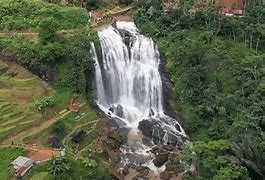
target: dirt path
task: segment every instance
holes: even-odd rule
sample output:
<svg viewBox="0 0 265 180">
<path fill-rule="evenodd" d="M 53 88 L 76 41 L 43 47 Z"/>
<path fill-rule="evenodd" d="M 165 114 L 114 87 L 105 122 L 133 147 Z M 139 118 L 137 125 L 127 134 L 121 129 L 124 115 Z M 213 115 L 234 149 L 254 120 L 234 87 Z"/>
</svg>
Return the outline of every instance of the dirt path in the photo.
<svg viewBox="0 0 265 180">
<path fill-rule="evenodd" d="M 80 150 L 76 153 L 73 153 L 74 156 L 73 157 L 75 160 L 79 159 L 81 155 L 81 153 L 89 148 L 93 142 L 93 140 L 91 143 Z M 97 124 L 100 120 L 101 119 L 96 119 L 98 120 L 91 121 L 78 126 L 79 127 L 74 128 L 76 129 L 84 126 L 87 124 L 89 124 L 95 122 L 91 130 L 89 130 L 87 134 L 89 137 L 90 132 L 92 132 L 95 128 Z M 66 138 L 65 138 L 63 143 L 65 143 Z M 74 131 L 73 129 L 72 133 Z"/>
<path fill-rule="evenodd" d="M 79 125 L 74 128 L 71 132 L 72 133 L 68 133 L 68 135 L 63 139 L 62 143 L 65 144 L 65 142 L 71 135 L 72 134 L 79 128 L 83 127 L 84 126 L 95 122 L 96 125 L 99 120 L 98 119 L 96 120 L 90 121 Z"/>
<path fill-rule="evenodd" d="M 72 111 L 69 111 L 65 113 L 49 120 L 44 121 L 44 122 L 37 126 L 32 127 L 32 128 L 20 133 L 9 138 L 2 143 L 5 144 L 11 144 L 13 140 L 14 143 L 22 143 L 24 138 L 31 136 L 40 132 L 45 129 L 49 128 L 49 127 L 60 119 L 63 118 L 68 115 Z M 79 106 L 81 107 L 86 104 L 84 103 L 83 103 Z"/>
<path fill-rule="evenodd" d="M 32 127 L 32 128 L 22 132 L 9 138 L 2 143 L 7 144 L 11 144 L 13 140 L 14 143 L 21 143 L 19 142 L 15 142 L 19 139 L 23 138 L 23 139 L 29 136 L 31 136 L 40 132 L 45 129 L 49 127 L 54 123 L 60 119 L 64 117 L 70 113 L 72 111 L 70 111 L 66 112 L 66 113 L 55 118 L 53 118 L 49 120 L 44 120 L 44 122 L 37 126 Z"/>
</svg>

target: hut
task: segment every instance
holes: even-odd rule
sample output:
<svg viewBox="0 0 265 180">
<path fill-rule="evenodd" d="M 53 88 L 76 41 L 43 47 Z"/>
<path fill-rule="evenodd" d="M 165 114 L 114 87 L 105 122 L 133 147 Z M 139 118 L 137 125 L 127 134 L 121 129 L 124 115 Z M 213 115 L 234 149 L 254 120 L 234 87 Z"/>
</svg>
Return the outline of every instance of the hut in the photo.
<svg viewBox="0 0 265 180">
<path fill-rule="evenodd" d="M 17 177 L 24 177 L 27 173 L 33 166 L 34 165 L 34 161 L 31 159 L 26 157 L 20 156 L 11 163 L 16 171 L 15 172 Z"/>
<path fill-rule="evenodd" d="M 82 129 L 76 132 L 72 135 L 72 141 L 75 143 L 79 143 L 84 139 L 86 135 L 86 131 Z"/>
<path fill-rule="evenodd" d="M 58 137 L 54 136 L 54 137 L 49 138 L 49 144 L 50 144 L 52 148 L 56 149 L 60 149 L 63 148 L 63 145 L 61 141 Z"/>
</svg>

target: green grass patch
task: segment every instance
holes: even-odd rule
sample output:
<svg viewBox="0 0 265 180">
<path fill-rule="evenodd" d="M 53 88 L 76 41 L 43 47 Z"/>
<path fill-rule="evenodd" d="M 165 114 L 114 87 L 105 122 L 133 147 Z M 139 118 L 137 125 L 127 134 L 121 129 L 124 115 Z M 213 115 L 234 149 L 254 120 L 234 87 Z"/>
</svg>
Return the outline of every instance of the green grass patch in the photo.
<svg viewBox="0 0 265 180">
<path fill-rule="evenodd" d="M 45 179 L 49 174 L 49 172 L 40 172 L 35 174 L 29 179 L 32 180 L 45 180 Z"/>
<path fill-rule="evenodd" d="M 25 154 L 25 151 L 23 149 L 17 148 L 2 148 L 4 149 L 0 149 L 0 170 L 1 168 L 0 175 L 0 179 L 2 180 L 6 180 L 11 179 L 14 173 L 14 169 L 13 169 L 12 165 L 10 165 L 11 162 L 17 158 L 17 157 Z"/>
</svg>

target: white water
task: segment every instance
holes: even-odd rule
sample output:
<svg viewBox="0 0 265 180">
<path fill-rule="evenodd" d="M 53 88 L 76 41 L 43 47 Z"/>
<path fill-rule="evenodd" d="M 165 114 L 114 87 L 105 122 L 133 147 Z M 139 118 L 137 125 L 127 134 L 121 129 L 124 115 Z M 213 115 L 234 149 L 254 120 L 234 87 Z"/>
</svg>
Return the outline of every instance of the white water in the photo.
<svg viewBox="0 0 265 180">
<path fill-rule="evenodd" d="M 108 115 L 118 118 L 124 122 L 128 128 L 137 129 L 139 121 L 150 117 L 159 121 L 161 117 L 167 120 L 161 123 L 164 130 L 165 129 L 166 134 L 161 138 L 167 142 L 168 134 L 176 134 L 185 136 L 185 133 L 181 126 L 173 119 L 164 114 L 162 88 L 162 83 L 159 71 L 160 56 L 157 48 L 152 39 L 139 34 L 138 30 L 133 22 L 117 22 L 116 24 L 117 28 L 109 27 L 98 32 L 102 50 L 102 62 L 99 62 L 94 46 L 92 46 L 92 54 L 96 62 L 97 105 Z M 130 153 L 147 157 L 151 156 L 148 152 L 145 152 L 151 148 L 139 142 L 129 142 L 121 148 L 124 154 Z M 126 46 L 122 37 L 117 29 L 127 30 L 129 32 L 133 35 L 133 40 L 130 41 L 130 48 Z M 180 128 L 179 132 L 175 127 L 176 123 Z M 130 158 L 125 158 L 124 161 L 130 161 Z M 151 162 L 152 157 L 148 160 Z"/>
</svg>

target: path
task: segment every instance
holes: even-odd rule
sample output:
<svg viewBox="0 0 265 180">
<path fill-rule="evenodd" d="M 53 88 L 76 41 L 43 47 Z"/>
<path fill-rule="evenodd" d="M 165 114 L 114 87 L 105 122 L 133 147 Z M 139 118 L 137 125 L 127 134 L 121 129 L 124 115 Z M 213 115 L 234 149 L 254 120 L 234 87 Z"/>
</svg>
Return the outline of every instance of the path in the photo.
<svg viewBox="0 0 265 180">
<path fill-rule="evenodd" d="M 54 157 L 59 157 L 61 155 L 59 150 L 50 149 L 46 148 L 38 147 L 37 146 L 33 144 L 34 145 L 17 144 L 11 145 L 7 145 L 1 144 L 0 146 L 0 150 L 2 148 L 22 148 L 26 150 L 27 150 L 28 154 L 26 155 L 29 157 L 37 163 L 43 162 L 52 159 Z"/>
<path fill-rule="evenodd" d="M 3 37 L 16 35 L 23 36 L 34 41 L 35 42 L 37 42 L 39 34 L 38 32 L 30 31 L 32 32 L 15 31 L 13 32 L 0 32 L 0 37 Z M 103 12 L 103 16 L 110 16 L 113 18 L 120 16 L 120 15 L 125 13 L 134 8 L 134 6 L 130 6 L 123 8 L 121 8 L 117 6 L 110 10 L 104 13 Z M 88 28 L 88 26 L 84 26 L 74 29 L 68 29 L 62 30 L 55 32 L 59 35 L 67 35 L 80 31 L 80 29 L 84 29 Z M 97 26 L 95 27 L 94 27 L 91 29 L 98 30 Z M 103 25 L 98 25 L 101 26 L 105 26 Z M 107 25 L 109 25 L 108 23 Z"/>
<path fill-rule="evenodd" d="M 53 124 L 62 118 L 63 118 L 68 115 L 72 111 L 69 111 L 65 113 L 49 120 L 44 121 L 43 123 L 37 126 L 32 127 L 32 128 L 18 134 L 9 138 L 2 143 L 5 144 L 11 144 L 13 140 L 14 143 L 23 143 L 23 139 L 25 139 L 27 137 L 31 136 L 40 132 L 48 128 Z M 86 103 L 83 103 L 79 106 L 81 107 Z M 21 141 L 22 142 L 17 142 L 17 141 Z"/>
<path fill-rule="evenodd" d="M 95 123 L 96 125 L 99 120 L 98 119 L 96 120 L 90 121 L 79 125 L 74 128 L 71 132 L 72 133 L 68 133 L 68 135 L 63 139 L 62 143 L 65 144 L 66 139 L 68 139 L 77 129 L 89 124 L 92 123 L 97 122 Z M 81 119 L 84 117 L 79 118 Z"/>
</svg>

